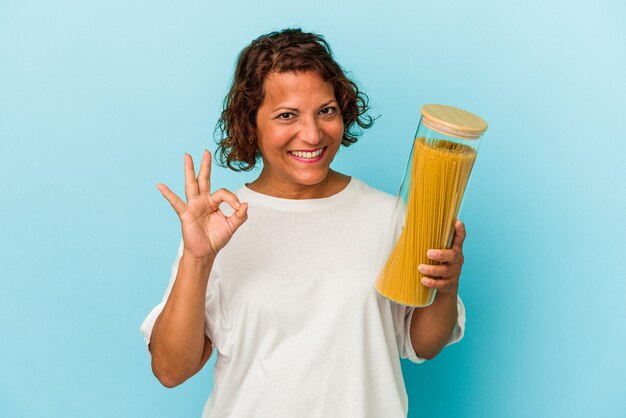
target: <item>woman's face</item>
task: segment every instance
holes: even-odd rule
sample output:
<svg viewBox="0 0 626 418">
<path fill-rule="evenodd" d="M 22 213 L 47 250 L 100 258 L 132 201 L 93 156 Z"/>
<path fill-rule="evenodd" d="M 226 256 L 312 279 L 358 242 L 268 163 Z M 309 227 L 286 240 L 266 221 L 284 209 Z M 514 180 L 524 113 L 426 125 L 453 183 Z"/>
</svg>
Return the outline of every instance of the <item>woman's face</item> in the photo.
<svg viewBox="0 0 626 418">
<path fill-rule="evenodd" d="M 265 97 L 257 113 L 256 135 L 264 166 L 261 175 L 266 183 L 276 190 L 297 192 L 320 183 L 326 179 L 330 165 L 339 148 L 344 132 L 343 122 L 332 84 L 324 80 L 315 72 L 296 72 L 278 73 L 274 72 L 269 74 L 264 83 Z"/>
</svg>

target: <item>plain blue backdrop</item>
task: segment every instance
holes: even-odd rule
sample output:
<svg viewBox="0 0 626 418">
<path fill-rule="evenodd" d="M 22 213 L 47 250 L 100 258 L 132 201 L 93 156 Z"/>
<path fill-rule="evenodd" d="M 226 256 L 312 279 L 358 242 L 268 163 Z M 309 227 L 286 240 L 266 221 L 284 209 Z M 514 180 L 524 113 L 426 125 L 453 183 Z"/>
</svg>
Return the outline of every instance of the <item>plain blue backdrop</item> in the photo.
<svg viewBox="0 0 626 418">
<path fill-rule="evenodd" d="M 213 358 L 202 372 L 177 389 L 163 389 L 152 375 L 138 325 L 162 296 L 180 237 L 178 219 L 153 185 L 163 181 L 182 194 L 184 151 L 199 159 L 204 147 L 215 150 L 212 135 L 238 52 L 258 34 L 294 25 L 326 35 L 338 60 L 370 96 L 373 115 L 381 116 L 357 145 L 341 152 L 333 166 L 394 195 L 399 186 L 422 103 L 445 103 L 473 111 L 489 122 L 461 215 L 467 226 L 466 259 L 460 287 L 467 309 L 466 339 L 421 366 L 403 362 L 411 417 L 625 417 L 626 358 L 625 353 L 626 284 L 622 257 L 626 235 L 624 186 L 626 85 L 626 7 L 622 1 L 466 1 L 222 2 L 0 0 L 0 417 L 198 417 L 212 386 Z M 235 189 L 259 173 L 239 174 L 215 168 L 213 185 Z"/>
</svg>

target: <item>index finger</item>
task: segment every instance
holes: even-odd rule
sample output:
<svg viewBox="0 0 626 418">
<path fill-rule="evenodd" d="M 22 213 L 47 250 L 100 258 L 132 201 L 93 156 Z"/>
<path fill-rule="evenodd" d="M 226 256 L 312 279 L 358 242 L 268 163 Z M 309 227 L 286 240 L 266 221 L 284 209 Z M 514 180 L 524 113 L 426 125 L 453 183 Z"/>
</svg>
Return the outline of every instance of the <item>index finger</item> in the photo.
<svg viewBox="0 0 626 418">
<path fill-rule="evenodd" d="M 437 261 L 444 263 L 452 263 L 460 261 L 460 256 L 461 252 L 454 249 L 431 249 L 427 251 L 427 256 L 430 260 Z"/>
</svg>

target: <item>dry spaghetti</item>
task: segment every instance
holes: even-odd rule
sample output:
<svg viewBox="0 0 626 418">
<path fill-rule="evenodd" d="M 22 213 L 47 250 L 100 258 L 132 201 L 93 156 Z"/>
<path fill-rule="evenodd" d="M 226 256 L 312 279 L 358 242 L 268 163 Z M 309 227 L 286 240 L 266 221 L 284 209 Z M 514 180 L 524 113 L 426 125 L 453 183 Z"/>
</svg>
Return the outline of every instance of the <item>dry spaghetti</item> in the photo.
<svg viewBox="0 0 626 418">
<path fill-rule="evenodd" d="M 476 155 L 476 150 L 469 146 L 442 139 L 427 139 L 420 137 L 414 140 L 408 190 L 405 223 L 399 239 L 375 283 L 375 289 L 384 296 L 398 303 L 413 306 L 426 306 L 432 302 L 436 291 L 421 284 L 423 276 L 418 270 L 419 264 L 438 264 L 425 256 L 428 249 L 449 248 L 462 199 Z"/>
</svg>

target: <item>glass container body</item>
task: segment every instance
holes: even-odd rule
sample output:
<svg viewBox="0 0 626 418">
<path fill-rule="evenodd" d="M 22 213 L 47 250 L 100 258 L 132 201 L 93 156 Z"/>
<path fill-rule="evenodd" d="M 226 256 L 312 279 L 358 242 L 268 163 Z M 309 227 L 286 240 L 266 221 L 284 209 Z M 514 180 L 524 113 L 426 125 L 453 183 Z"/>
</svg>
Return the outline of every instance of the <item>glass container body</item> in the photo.
<svg viewBox="0 0 626 418">
<path fill-rule="evenodd" d="M 449 142 L 469 147 L 477 154 L 480 142 L 480 138 L 472 139 L 457 137 L 439 132 L 430 128 L 420 119 L 414 139 L 424 138 L 426 142 L 431 143 L 436 140 Z M 399 200 L 397 206 L 401 206 L 406 204 L 408 200 L 411 169 L 415 155 L 415 141 L 412 147 L 411 152 L 403 178 L 403 180 L 398 195 Z M 456 215 L 458 216 L 462 207 L 463 200 L 461 198 L 461 205 Z M 469 181 L 463 190 L 466 191 L 469 184 Z M 473 168 L 474 159 L 470 168 Z"/>
<path fill-rule="evenodd" d="M 402 183 L 397 198 L 394 216 L 394 224 L 389 227 L 386 251 L 379 261 L 380 273 L 375 284 L 376 290 L 385 297 L 397 303 L 409 306 L 422 307 L 430 305 L 433 301 L 436 293 L 435 289 L 427 287 L 420 282 L 424 276 L 418 269 L 419 264 L 427 264 L 436 265 L 440 263 L 426 258 L 427 249 L 446 249 L 450 247 L 454 234 L 454 225 L 459 213 L 463 197 L 477 153 L 480 137 L 470 139 L 435 130 L 428 126 L 422 117 L 417 129 Z"/>
</svg>

